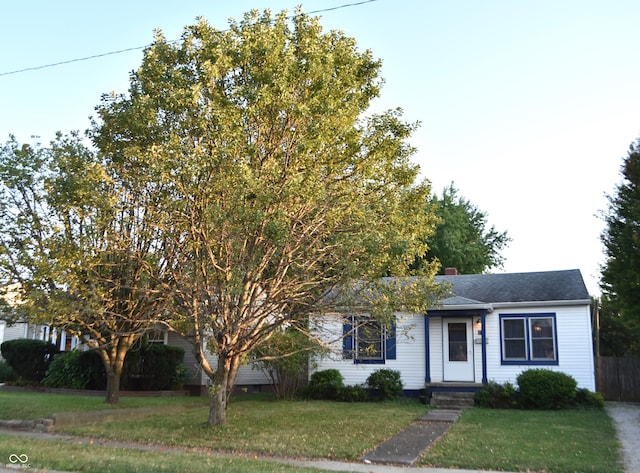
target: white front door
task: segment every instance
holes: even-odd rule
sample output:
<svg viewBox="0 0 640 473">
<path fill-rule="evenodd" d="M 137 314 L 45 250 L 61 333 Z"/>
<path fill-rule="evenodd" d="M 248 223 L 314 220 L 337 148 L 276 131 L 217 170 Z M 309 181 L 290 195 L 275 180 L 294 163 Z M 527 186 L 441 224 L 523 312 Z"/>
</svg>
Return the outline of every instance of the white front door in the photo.
<svg viewBox="0 0 640 473">
<path fill-rule="evenodd" d="M 475 378 L 474 375 L 474 363 L 472 321 L 471 319 L 463 319 L 443 318 L 443 337 L 444 381 L 473 382 Z"/>
</svg>

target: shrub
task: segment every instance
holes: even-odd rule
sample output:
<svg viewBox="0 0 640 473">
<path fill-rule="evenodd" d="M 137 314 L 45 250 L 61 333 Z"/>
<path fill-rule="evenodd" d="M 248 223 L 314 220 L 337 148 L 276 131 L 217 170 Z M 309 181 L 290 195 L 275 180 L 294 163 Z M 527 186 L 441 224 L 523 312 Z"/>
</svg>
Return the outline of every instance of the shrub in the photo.
<svg viewBox="0 0 640 473">
<path fill-rule="evenodd" d="M 304 333 L 291 329 L 275 333 L 251 354 L 254 359 L 263 359 L 258 363 L 254 365 L 257 369 L 261 369 L 270 380 L 277 399 L 293 399 L 299 391 L 301 380 L 305 379 L 309 362 L 309 353 L 319 351 L 315 342 Z"/>
<path fill-rule="evenodd" d="M 379 393 L 381 399 L 386 400 L 391 400 L 396 399 L 402 395 L 403 391 L 403 384 L 401 380 L 400 372 L 396 370 L 384 369 L 379 369 L 370 374 L 366 381 L 367 387 Z"/>
<path fill-rule="evenodd" d="M 9 364 L 5 361 L 0 361 L 0 383 L 12 382 L 16 380 L 17 376 L 15 372 Z"/>
<path fill-rule="evenodd" d="M 13 368 L 19 379 L 27 382 L 40 383 L 45 376 L 50 363 L 52 359 L 59 351 L 53 344 L 39 340 L 25 339 L 16 339 L 4 342 L 0 346 L 0 350 L 7 363 Z"/>
<path fill-rule="evenodd" d="M 491 408 L 502 408 L 500 409 L 515 408 L 517 405 L 517 392 L 514 386 L 510 383 L 501 384 L 491 381 L 483 386 L 475 395 L 474 399 L 477 406 Z"/>
<path fill-rule="evenodd" d="M 107 380 L 106 377 L 106 371 L 102 359 L 96 350 L 81 351 L 78 360 L 82 372 L 86 374 L 88 380 L 85 389 L 102 390 L 106 389 Z"/>
<path fill-rule="evenodd" d="M 314 399 L 337 400 L 344 387 L 342 374 L 336 369 L 326 369 L 328 370 L 317 371 L 311 375 L 307 389 L 307 393 L 310 398 Z"/>
<path fill-rule="evenodd" d="M 599 393 L 591 391 L 585 388 L 577 389 L 575 399 L 576 403 L 579 407 L 592 408 L 604 408 L 605 403 L 603 396 Z"/>
<path fill-rule="evenodd" d="M 90 372 L 83 369 L 80 363 L 80 351 L 74 349 L 73 351 L 60 353 L 55 356 L 50 364 L 43 382 L 45 386 L 58 388 L 85 389 L 89 383 L 90 377 Z"/>
<path fill-rule="evenodd" d="M 183 361 L 184 355 L 184 349 L 157 343 L 147 343 L 142 340 L 140 345 L 129 350 L 125 358 L 121 380 L 122 389 L 140 390 L 144 391 L 153 390 L 169 390 L 174 384 L 175 378 L 178 367 Z"/>
<path fill-rule="evenodd" d="M 369 394 L 366 388 L 360 385 L 354 385 L 352 386 L 344 386 L 340 391 L 338 395 L 338 400 L 344 402 L 364 402 L 370 400 Z"/>
<path fill-rule="evenodd" d="M 145 382 L 142 387 L 149 390 L 167 390 L 172 388 L 178 367 L 183 362 L 184 354 L 184 349 L 177 347 L 155 343 L 151 343 L 143 351 L 143 368 L 142 375 Z"/>
<path fill-rule="evenodd" d="M 543 369 L 531 369 L 521 373 L 517 378 L 520 393 L 519 400 L 521 407 L 531 409 L 560 409 L 572 406 L 575 402 L 577 383 L 573 377 L 564 373 Z"/>
<path fill-rule="evenodd" d="M 177 366 L 171 381 L 171 389 L 183 389 L 185 383 L 189 378 L 189 370 L 183 362 L 180 362 Z"/>
</svg>

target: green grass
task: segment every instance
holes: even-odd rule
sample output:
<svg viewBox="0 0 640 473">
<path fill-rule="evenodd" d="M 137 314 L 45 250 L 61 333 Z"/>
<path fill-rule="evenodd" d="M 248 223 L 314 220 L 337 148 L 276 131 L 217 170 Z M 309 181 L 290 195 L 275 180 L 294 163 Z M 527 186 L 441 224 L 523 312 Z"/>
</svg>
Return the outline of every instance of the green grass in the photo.
<svg viewBox="0 0 640 473">
<path fill-rule="evenodd" d="M 7 463 L 8 455 L 27 453 L 33 466 L 82 471 L 144 472 L 149 471 L 226 471 L 235 472 L 264 471 L 300 471 L 295 468 L 267 463 L 258 465 L 256 460 L 245 460 L 253 455 L 270 455 L 353 460 L 414 421 L 427 409 L 415 400 L 375 403 L 341 403 L 317 401 L 281 402 L 254 396 L 239 396 L 229 405 L 227 426 L 219 428 L 206 427 L 208 407 L 197 407 L 179 412 L 163 412 L 161 407 L 194 402 L 207 403 L 204 398 L 123 398 L 120 407 L 159 406 L 158 414 L 130 419 L 71 428 L 64 432 L 87 437 L 141 443 L 164 448 L 171 446 L 187 449 L 190 453 L 126 450 L 66 443 L 51 443 L 40 440 L 0 437 L 0 464 Z M 520 411 L 475 408 L 466 412 L 447 434 L 425 453 L 420 465 L 448 468 L 481 469 L 554 473 L 622 473 L 613 423 L 604 410 Z M 101 398 L 33 393 L 0 392 L 0 416 L 4 418 L 25 418 L 18 413 L 34 413 L 30 417 L 45 417 L 54 412 L 101 409 L 106 407 Z M 213 452 L 241 453 L 241 458 L 217 458 Z"/>
<path fill-rule="evenodd" d="M 170 415 L 155 415 L 129 421 L 121 421 L 69 428 L 64 432 L 76 435 L 187 447 L 232 451 L 250 452 L 259 454 L 312 457 L 347 460 L 353 460 L 410 424 L 426 411 L 426 407 L 414 400 L 377 403 L 344 403 L 313 401 L 280 402 L 248 399 L 231 403 L 228 412 L 228 424 L 223 427 L 213 428 L 206 426 L 208 408 L 198 408 Z"/>
<path fill-rule="evenodd" d="M 532 471 L 550 473 L 623 473 L 623 469 L 618 462 L 618 446 L 612 421 L 603 409 L 549 411 L 496 410 L 476 408 L 466 412 L 447 434 L 426 453 L 421 462 L 421 466 L 434 466 L 452 468 L 488 469 L 514 471 Z"/>
<path fill-rule="evenodd" d="M 29 467 L 82 472 L 103 473 L 144 473 L 167 472 L 212 473 L 251 473 L 257 471 L 265 473 L 285 473 L 306 472 L 310 473 L 322 471 L 316 469 L 296 467 L 272 462 L 246 458 L 229 458 L 214 456 L 204 453 L 175 453 L 96 446 L 16 437 L 0 435 L 0 465 L 8 464 L 10 455 L 27 455 Z"/>
<path fill-rule="evenodd" d="M 178 405 L 200 403 L 206 403 L 206 399 L 195 397 L 178 396 L 174 397 L 122 397 L 118 405 L 114 406 L 105 404 L 103 396 L 93 396 L 71 395 L 31 392 L 0 391 L 0 419 L 35 419 L 47 417 L 54 413 L 110 409 Z"/>
</svg>

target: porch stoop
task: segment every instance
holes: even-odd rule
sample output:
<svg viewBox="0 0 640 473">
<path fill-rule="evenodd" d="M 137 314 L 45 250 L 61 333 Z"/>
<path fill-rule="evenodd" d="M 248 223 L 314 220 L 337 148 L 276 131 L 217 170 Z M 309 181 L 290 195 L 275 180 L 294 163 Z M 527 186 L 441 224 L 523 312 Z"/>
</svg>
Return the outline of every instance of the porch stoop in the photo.
<svg viewBox="0 0 640 473">
<path fill-rule="evenodd" d="M 449 392 L 437 391 L 432 393 L 430 404 L 433 407 L 448 409 L 466 409 L 474 406 L 474 392 Z"/>
<path fill-rule="evenodd" d="M 456 392 L 436 391 L 431 394 L 430 405 L 433 407 L 447 409 L 466 409 L 474 406 L 474 392 Z"/>
</svg>

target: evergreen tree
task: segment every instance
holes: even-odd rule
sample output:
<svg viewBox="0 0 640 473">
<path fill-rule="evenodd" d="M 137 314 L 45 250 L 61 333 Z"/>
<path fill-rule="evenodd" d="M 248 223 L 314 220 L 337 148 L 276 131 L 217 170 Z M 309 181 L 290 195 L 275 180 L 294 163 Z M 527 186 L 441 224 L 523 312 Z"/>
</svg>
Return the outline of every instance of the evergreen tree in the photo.
<svg viewBox="0 0 640 473">
<path fill-rule="evenodd" d="M 605 261 L 601 269 L 601 288 L 603 292 L 603 298 L 607 300 L 610 309 L 621 324 L 633 335 L 632 339 L 637 340 L 640 336 L 640 175 L 640 137 L 630 147 L 621 169 L 623 180 L 616 188 L 615 194 L 609 197 L 609 208 L 604 217 L 605 229 L 600 237 L 605 249 Z M 633 351 L 633 347 L 639 347 L 636 343 L 628 346 L 628 351 Z"/>
</svg>

